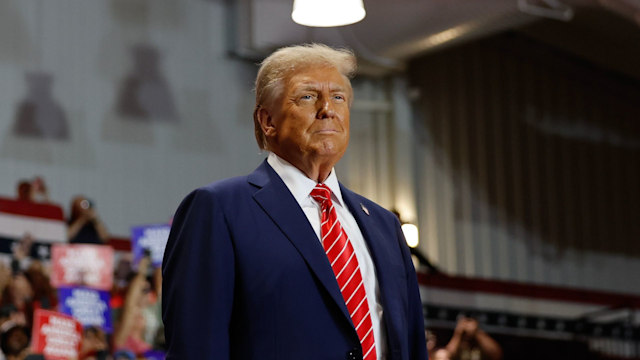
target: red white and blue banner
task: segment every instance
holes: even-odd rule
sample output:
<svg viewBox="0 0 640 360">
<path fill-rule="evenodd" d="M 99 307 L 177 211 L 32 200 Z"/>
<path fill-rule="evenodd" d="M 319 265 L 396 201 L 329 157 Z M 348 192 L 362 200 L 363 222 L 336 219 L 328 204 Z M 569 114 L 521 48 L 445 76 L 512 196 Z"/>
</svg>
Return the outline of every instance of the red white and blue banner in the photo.
<svg viewBox="0 0 640 360">
<path fill-rule="evenodd" d="M 33 244 L 30 255 L 34 258 L 43 259 L 50 259 L 50 248 L 52 244 L 67 242 L 67 227 L 64 217 L 63 211 L 61 207 L 53 204 L 45 204 L 22 201 L 0 197 L 0 253 L 11 254 L 13 245 L 27 235 L 33 240 Z"/>
</svg>

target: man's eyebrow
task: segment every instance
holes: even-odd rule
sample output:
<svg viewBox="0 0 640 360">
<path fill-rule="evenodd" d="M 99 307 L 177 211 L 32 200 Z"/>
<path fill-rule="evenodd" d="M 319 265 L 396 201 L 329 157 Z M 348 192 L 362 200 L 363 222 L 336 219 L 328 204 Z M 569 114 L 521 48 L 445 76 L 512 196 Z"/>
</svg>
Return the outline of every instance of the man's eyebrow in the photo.
<svg viewBox="0 0 640 360">
<path fill-rule="evenodd" d="M 316 90 L 320 87 L 317 84 L 313 83 L 304 83 L 295 87 L 295 90 L 298 91 Z"/>
<path fill-rule="evenodd" d="M 296 91 L 314 91 L 319 89 L 320 87 L 318 83 L 314 82 L 306 82 L 301 84 L 300 84 L 293 89 Z M 331 84 L 330 89 L 330 91 L 334 92 L 337 91 L 346 91 L 346 88 L 344 86 L 337 84 Z"/>
</svg>

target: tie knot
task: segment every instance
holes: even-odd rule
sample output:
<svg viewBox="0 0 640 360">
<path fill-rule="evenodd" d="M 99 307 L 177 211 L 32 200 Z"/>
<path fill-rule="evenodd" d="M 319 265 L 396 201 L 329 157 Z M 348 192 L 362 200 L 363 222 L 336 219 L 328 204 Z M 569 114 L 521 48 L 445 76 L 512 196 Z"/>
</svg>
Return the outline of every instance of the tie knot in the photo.
<svg viewBox="0 0 640 360">
<path fill-rule="evenodd" d="M 330 203 L 331 190 L 325 185 L 323 184 L 317 184 L 310 194 L 312 198 L 322 206 L 326 205 L 326 204 Z"/>
</svg>

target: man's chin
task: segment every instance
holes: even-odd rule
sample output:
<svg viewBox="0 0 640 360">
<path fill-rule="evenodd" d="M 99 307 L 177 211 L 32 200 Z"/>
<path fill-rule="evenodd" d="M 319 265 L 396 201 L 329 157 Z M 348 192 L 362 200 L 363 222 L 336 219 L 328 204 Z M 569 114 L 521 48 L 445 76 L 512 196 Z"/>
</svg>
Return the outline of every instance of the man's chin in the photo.
<svg viewBox="0 0 640 360">
<path fill-rule="evenodd" d="M 316 151 L 314 152 L 317 156 L 325 158 L 335 158 L 336 162 L 342 157 L 346 150 L 346 145 L 336 143 L 332 141 L 324 141 L 316 147 Z"/>
</svg>

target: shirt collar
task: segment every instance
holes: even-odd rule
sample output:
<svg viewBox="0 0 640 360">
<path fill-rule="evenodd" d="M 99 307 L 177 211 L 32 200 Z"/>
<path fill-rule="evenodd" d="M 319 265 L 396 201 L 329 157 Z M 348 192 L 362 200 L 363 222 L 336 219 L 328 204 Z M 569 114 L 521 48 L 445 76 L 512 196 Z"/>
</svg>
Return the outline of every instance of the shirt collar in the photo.
<svg viewBox="0 0 640 360">
<path fill-rule="evenodd" d="M 269 164 L 280 177 L 283 181 L 298 203 L 301 204 L 309 199 L 311 192 L 317 183 L 313 180 L 307 177 L 304 173 L 294 166 L 274 153 L 270 152 L 267 159 Z M 341 194 L 340 188 L 335 169 L 335 167 L 323 184 L 329 187 L 333 195 L 331 200 L 337 201 L 339 205 L 344 206 Z"/>
</svg>

